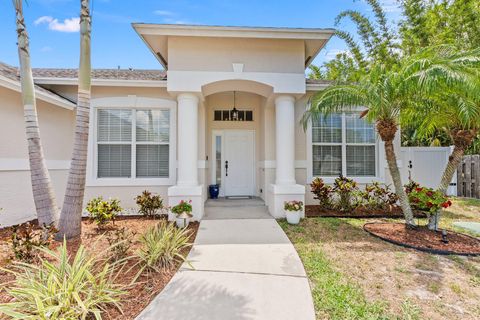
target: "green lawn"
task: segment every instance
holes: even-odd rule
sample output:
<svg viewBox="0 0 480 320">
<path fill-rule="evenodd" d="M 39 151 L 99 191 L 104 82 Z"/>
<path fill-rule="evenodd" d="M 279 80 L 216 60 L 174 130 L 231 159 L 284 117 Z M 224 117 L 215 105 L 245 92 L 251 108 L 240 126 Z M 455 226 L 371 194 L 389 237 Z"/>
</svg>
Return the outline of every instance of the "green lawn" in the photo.
<svg viewBox="0 0 480 320">
<path fill-rule="evenodd" d="M 318 319 L 406 319 L 474 319 L 480 316 L 480 309 L 477 302 L 480 297 L 480 259 L 453 256 L 440 257 L 398 247 L 374 238 L 365 233 L 361 227 L 368 219 L 321 218 L 303 219 L 299 226 L 288 225 L 285 220 L 279 222 L 295 246 L 303 262 L 312 287 L 312 294 Z M 452 223 L 456 221 L 480 221 L 480 200 L 455 199 L 454 206 L 443 214 L 441 226 L 453 229 Z M 461 318 L 454 306 L 457 301 L 461 301 L 461 308 L 465 309 L 465 313 Z M 434 277 L 441 276 L 441 281 Z M 427 222 L 423 218 L 420 223 Z"/>
</svg>

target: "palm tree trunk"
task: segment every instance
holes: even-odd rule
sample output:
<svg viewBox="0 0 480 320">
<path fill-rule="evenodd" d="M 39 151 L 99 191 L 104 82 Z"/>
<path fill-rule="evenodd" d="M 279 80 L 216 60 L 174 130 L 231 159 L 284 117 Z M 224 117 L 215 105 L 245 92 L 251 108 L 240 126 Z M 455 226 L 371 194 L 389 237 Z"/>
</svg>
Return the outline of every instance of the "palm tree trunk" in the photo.
<svg viewBox="0 0 480 320">
<path fill-rule="evenodd" d="M 408 226 L 415 226 L 414 216 L 411 208 L 409 202 L 407 195 L 402 184 L 400 172 L 398 167 L 395 153 L 393 143 L 393 139 L 385 141 L 385 150 L 386 158 L 388 165 L 390 173 L 395 189 L 395 191 L 399 199 L 401 208 Z"/>
<path fill-rule="evenodd" d="M 33 196 L 37 214 L 38 221 L 40 225 L 44 224 L 48 225 L 52 224 L 56 225 L 58 221 L 59 211 L 57 206 L 54 192 L 44 156 L 40 135 L 33 78 L 30 61 L 29 46 L 29 40 L 24 20 L 22 0 L 14 0 L 14 6 L 16 14 L 16 24 L 20 70 L 21 90 L 22 100 L 24 107 L 24 114 L 31 178 Z"/>
<path fill-rule="evenodd" d="M 76 111 L 76 115 L 75 138 L 70 169 L 69 173 L 64 201 L 60 218 L 58 237 L 64 237 L 68 239 L 78 236 L 81 232 L 81 223 L 84 195 L 86 175 L 89 123 L 91 88 L 91 63 L 90 46 L 91 20 L 88 0 L 81 0 L 80 27 L 80 58 L 78 80 L 78 95 Z"/>
</svg>

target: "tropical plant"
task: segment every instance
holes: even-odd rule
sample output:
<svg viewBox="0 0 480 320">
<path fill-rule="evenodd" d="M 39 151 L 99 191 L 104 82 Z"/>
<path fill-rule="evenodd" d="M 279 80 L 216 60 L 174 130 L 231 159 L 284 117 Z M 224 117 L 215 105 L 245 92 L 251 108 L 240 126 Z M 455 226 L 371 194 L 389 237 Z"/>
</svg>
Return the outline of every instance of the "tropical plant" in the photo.
<svg viewBox="0 0 480 320">
<path fill-rule="evenodd" d="M 285 201 L 284 204 L 284 210 L 288 211 L 292 211 L 296 212 L 304 210 L 303 209 L 303 205 L 304 205 L 302 201 L 297 201 L 293 200 L 295 201 Z"/>
<path fill-rule="evenodd" d="M 379 182 L 374 182 L 371 184 L 367 184 L 364 190 L 359 193 L 362 200 L 362 206 L 372 209 L 392 209 L 392 207 L 396 205 L 398 201 L 398 197 L 395 193 L 390 191 L 390 187 L 387 185 L 383 187 Z"/>
<path fill-rule="evenodd" d="M 60 217 L 59 226 L 59 233 L 58 237 L 69 239 L 78 236 L 81 232 L 81 226 L 82 208 L 84 197 L 86 175 L 89 125 L 91 86 L 91 55 L 90 51 L 91 29 L 91 19 L 89 5 L 89 0 L 81 0 L 80 19 L 80 58 L 78 76 L 78 91 L 76 111 L 76 116 L 75 133 L 71 160 L 64 200 Z"/>
<path fill-rule="evenodd" d="M 11 238 L 12 242 L 12 248 L 15 258 L 21 261 L 31 263 L 38 255 L 39 251 L 38 249 L 42 247 L 49 247 L 54 238 L 55 234 L 57 230 L 53 224 L 49 225 L 44 225 L 41 227 L 35 227 L 31 222 L 26 222 L 26 223 L 18 225 L 12 227 L 12 234 Z"/>
<path fill-rule="evenodd" d="M 330 208 L 332 204 L 332 187 L 328 185 L 326 185 L 322 179 L 318 177 L 312 181 L 310 185 L 311 189 L 311 191 L 314 195 L 314 199 L 319 200 L 321 206 L 325 208 Z"/>
<path fill-rule="evenodd" d="M 114 262 L 119 261 L 125 260 L 128 256 L 128 252 L 132 245 L 134 240 L 135 233 L 130 231 L 127 228 L 123 227 L 122 228 L 114 230 L 112 235 L 111 233 L 107 234 L 106 238 L 109 244 L 111 249 L 109 254 L 110 256 L 110 261 Z"/>
<path fill-rule="evenodd" d="M 103 200 L 103 197 L 100 196 L 92 199 L 88 202 L 85 210 L 89 213 L 89 215 L 97 224 L 99 228 L 105 227 L 105 224 L 111 221 L 114 221 L 117 215 L 123 210 L 120 206 L 118 199 L 113 199 Z"/>
<path fill-rule="evenodd" d="M 356 182 L 353 180 L 343 176 L 339 176 L 341 177 L 336 178 L 334 182 L 332 191 L 338 196 L 334 204 L 335 208 L 341 211 L 347 212 L 351 211 L 357 207 L 358 203 L 356 198 L 359 190 Z"/>
<path fill-rule="evenodd" d="M 21 93 L 24 110 L 24 115 L 30 168 L 30 172 L 34 202 L 38 220 L 40 225 L 47 224 L 45 225 L 58 224 L 59 213 L 49 173 L 47 168 L 40 136 L 40 132 L 36 105 L 35 90 L 32 73 L 30 57 L 29 39 L 23 13 L 23 0 L 13 0 L 16 17 L 17 44 L 18 48 L 20 81 L 21 83 Z"/>
<path fill-rule="evenodd" d="M 39 265 L 19 262 L 14 263 L 14 269 L 9 271 L 16 277 L 12 286 L 6 288 L 7 293 L 13 297 L 12 302 L 0 304 L 0 312 L 14 319 L 49 319 L 53 320 L 68 319 L 102 319 L 102 314 L 108 306 L 116 306 L 120 310 L 120 301 L 125 292 L 121 286 L 115 283 L 116 269 L 114 264 L 110 264 L 88 254 L 83 246 L 80 246 L 72 260 L 67 251 L 67 246 L 65 241 L 55 252 L 46 248 L 42 249 L 44 257 L 40 257 Z"/>
<path fill-rule="evenodd" d="M 440 191 L 424 187 L 418 186 L 412 189 L 411 189 L 408 195 L 413 208 L 420 210 L 429 214 L 435 214 L 443 208 L 447 208 L 452 205 L 452 202 Z"/>
<path fill-rule="evenodd" d="M 143 215 L 147 217 L 154 217 L 158 214 L 159 210 L 163 209 L 163 202 L 162 198 L 158 195 L 153 194 L 146 190 L 139 195 L 135 198 L 136 203 L 139 207 L 139 212 Z"/>
<path fill-rule="evenodd" d="M 140 268 L 139 274 L 145 270 L 158 272 L 165 268 L 167 269 L 173 267 L 176 263 L 186 261 L 186 257 L 182 253 L 185 249 L 191 246 L 189 242 L 190 230 L 177 228 L 172 224 L 165 221 L 161 221 L 157 224 L 147 229 L 147 230 L 140 238 L 140 242 L 141 246 L 136 253 L 141 267 Z"/>
<path fill-rule="evenodd" d="M 191 216 L 192 208 L 191 201 L 187 202 L 188 201 L 181 200 L 180 203 L 175 206 L 172 207 L 171 210 L 175 215 L 178 215 L 182 213 L 186 213 Z"/>
</svg>

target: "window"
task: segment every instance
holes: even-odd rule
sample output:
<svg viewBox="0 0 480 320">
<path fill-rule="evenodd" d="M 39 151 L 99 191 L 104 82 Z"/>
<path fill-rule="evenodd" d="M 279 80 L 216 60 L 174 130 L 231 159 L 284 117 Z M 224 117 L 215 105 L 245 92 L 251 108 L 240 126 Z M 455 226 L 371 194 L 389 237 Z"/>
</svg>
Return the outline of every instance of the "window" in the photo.
<svg viewBox="0 0 480 320">
<path fill-rule="evenodd" d="M 341 113 L 328 115 L 326 118 L 320 117 L 312 121 L 312 156 L 313 176 L 330 177 L 342 175 L 354 177 L 372 177 L 376 176 L 376 137 L 374 125 L 369 123 L 365 119 L 360 119 L 358 113 L 351 112 L 349 113 Z"/>
<path fill-rule="evenodd" d="M 214 113 L 214 121 L 253 121 L 253 111 L 251 110 L 238 110 L 238 118 L 236 119 L 235 120 L 232 114 L 232 110 L 215 110 Z"/>
<path fill-rule="evenodd" d="M 113 109 L 99 108 L 97 112 L 97 178 L 169 178 L 170 128 L 170 109 Z"/>
</svg>

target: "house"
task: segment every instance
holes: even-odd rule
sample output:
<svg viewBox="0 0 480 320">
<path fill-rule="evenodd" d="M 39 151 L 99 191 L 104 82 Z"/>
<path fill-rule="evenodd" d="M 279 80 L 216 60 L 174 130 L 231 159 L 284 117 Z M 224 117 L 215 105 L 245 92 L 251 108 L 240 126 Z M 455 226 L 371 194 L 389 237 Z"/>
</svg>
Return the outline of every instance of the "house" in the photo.
<svg viewBox="0 0 480 320">
<path fill-rule="evenodd" d="M 183 200 L 192 200 L 194 219 L 202 220 L 209 184 L 219 184 L 221 197 L 251 196 L 263 199 L 273 217 L 282 217 L 284 200 L 299 200 L 314 203 L 308 185 L 314 176 L 320 176 L 330 183 L 340 174 L 351 177 L 363 184 L 375 181 L 390 183 L 382 144 L 377 137 L 373 126 L 353 113 L 333 114 L 323 121 L 316 121 L 305 132 L 300 121 L 310 97 L 327 86 L 328 82 L 305 79 L 305 70 L 335 32 L 331 29 L 264 28 L 146 24 L 132 24 L 135 30 L 166 71 L 148 70 L 98 69 L 92 71 L 92 91 L 86 200 L 98 195 L 119 198 L 123 207 L 135 211 L 134 197 L 145 189 L 160 194 L 172 206 Z M 0 214 L 0 223 L 4 225 L 18 223 L 35 217 L 31 188 L 18 73 L 17 69 L 0 63 L 0 205 L 8 214 Z M 48 166 L 59 204 L 63 198 L 73 141 L 77 72 L 72 69 L 34 69 L 41 134 Z M 395 139 L 396 148 L 400 149 L 400 138 Z"/>
</svg>

